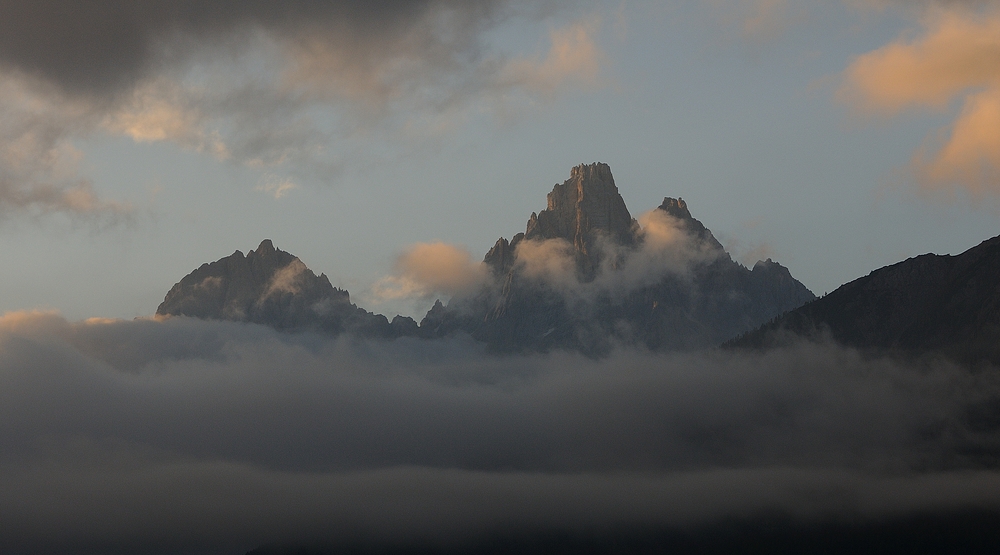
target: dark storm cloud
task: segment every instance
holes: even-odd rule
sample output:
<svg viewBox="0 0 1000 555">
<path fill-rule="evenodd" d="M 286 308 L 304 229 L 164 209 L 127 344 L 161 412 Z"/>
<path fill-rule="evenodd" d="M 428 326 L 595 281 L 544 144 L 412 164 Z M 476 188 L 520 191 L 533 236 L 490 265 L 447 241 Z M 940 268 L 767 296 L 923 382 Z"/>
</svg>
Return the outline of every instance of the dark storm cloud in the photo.
<svg viewBox="0 0 1000 555">
<path fill-rule="evenodd" d="M 0 529 L 0 548 L 46 551 L 87 547 L 128 551 L 216 549 L 237 551 L 270 542 L 349 540 L 374 545 L 475 541 L 496 533 L 514 534 L 553 529 L 573 534 L 633 526 L 693 526 L 717 520 L 776 513 L 806 522 L 842 518 L 878 519 L 930 510 L 999 509 L 997 376 L 987 372 L 975 374 L 941 361 L 908 364 L 867 358 L 836 346 L 805 343 L 763 354 L 713 352 L 668 356 L 623 351 L 601 362 L 570 355 L 492 358 L 471 341 L 398 341 L 384 343 L 281 334 L 263 327 L 187 320 L 70 323 L 52 314 L 10 314 L 0 319 L 0 508 Z"/>
<path fill-rule="evenodd" d="M 280 2 L 261 0 L 110 0 L 99 2 L 76 2 L 64 0 L 5 0 L 0 3 L 0 60 L 5 65 L 52 82 L 70 92 L 103 93 L 127 88 L 157 69 L 160 64 L 177 61 L 198 44 L 223 42 L 232 34 L 258 29 L 284 36 L 300 35 L 308 32 L 333 34 L 345 39 L 376 45 L 382 39 L 406 32 L 409 27 L 420 24 L 431 11 L 443 9 L 458 16 L 450 20 L 451 24 L 475 26 L 495 15 L 502 1 L 464 2 L 445 0 L 395 0 L 371 2 L 360 0 L 303 0 Z"/>
</svg>

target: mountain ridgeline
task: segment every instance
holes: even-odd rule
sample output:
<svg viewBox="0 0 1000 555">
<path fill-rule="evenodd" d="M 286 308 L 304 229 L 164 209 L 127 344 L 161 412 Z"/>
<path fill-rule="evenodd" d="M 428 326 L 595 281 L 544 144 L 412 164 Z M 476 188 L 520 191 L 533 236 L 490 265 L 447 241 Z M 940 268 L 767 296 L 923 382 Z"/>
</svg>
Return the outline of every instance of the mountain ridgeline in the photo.
<svg viewBox="0 0 1000 555">
<path fill-rule="evenodd" d="M 869 352 L 902 354 L 906 356 L 938 354 L 969 365 L 990 364 L 1000 367 L 1000 235 L 955 256 L 926 254 L 884 267 L 842 286 L 821 298 L 817 299 L 727 343 L 728 348 L 762 348 L 779 345 L 790 339 L 830 336 L 839 343 Z"/>
<path fill-rule="evenodd" d="M 543 351 L 555 348 L 600 355 L 619 345 L 640 345 L 653 350 L 686 350 L 713 346 L 816 297 L 782 266 L 770 260 L 759 262 L 751 270 L 734 261 L 708 229 L 691 215 L 684 200 L 669 198 L 638 222 L 630 215 L 606 164 L 595 164 L 573 167 L 569 181 L 556 185 L 549 195 L 546 209 L 530 216 L 524 233 L 515 234 L 510 241 L 500 238 L 484 259 L 494 279 L 476 295 L 454 298 L 447 306 L 436 304 L 420 324 L 437 336 L 463 331 L 502 352 Z"/>
<path fill-rule="evenodd" d="M 413 319 L 398 316 L 391 321 L 351 304 L 348 292 L 333 287 L 324 274 L 317 276 L 295 256 L 274 248 L 267 239 L 245 256 L 240 252 L 203 266 L 183 278 L 167 294 L 156 314 L 258 323 L 284 330 L 308 330 L 388 339 L 407 336 L 431 339 L 466 333 L 496 352 L 539 352 L 565 348 L 597 357 L 620 345 L 636 345 L 653 350 L 684 350 L 715 346 L 816 298 L 782 266 L 770 260 L 758 261 L 751 270 L 734 261 L 708 229 L 692 215 L 683 199 L 668 198 L 656 209 L 635 220 L 629 212 L 606 163 L 573 167 L 569 180 L 554 186 L 544 210 L 530 215 L 525 230 L 508 240 L 501 237 L 483 259 L 488 277 L 474 292 L 453 297 L 446 305 L 438 301 L 418 325 Z"/>
<path fill-rule="evenodd" d="M 332 286 L 325 274 L 316 275 L 295 256 L 275 248 L 270 240 L 265 240 L 245 256 L 238 250 L 231 255 L 214 262 L 203 264 L 172 287 L 155 313 L 160 316 L 187 316 L 205 319 L 236 321 L 267 325 L 280 330 L 315 330 L 334 334 L 349 333 L 370 337 L 389 338 L 416 334 L 418 324 L 410 318 L 397 317 L 390 323 L 385 316 L 371 313 L 352 304 L 347 291 Z"/>
</svg>

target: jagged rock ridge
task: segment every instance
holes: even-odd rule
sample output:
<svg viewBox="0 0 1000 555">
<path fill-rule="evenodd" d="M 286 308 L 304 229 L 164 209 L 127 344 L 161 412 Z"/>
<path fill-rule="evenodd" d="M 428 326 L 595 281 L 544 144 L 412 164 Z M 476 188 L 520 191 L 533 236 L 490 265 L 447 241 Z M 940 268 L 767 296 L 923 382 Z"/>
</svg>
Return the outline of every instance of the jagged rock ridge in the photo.
<svg viewBox="0 0 1000 555">
<path fill-rule="evenodd" d="M 940 353 L 962 362 L 975 365 L 984 362 L 1000 365 L 1000 235 L 955 256 L 926 254 L 884 267 L 844 285 L 834 291 L 728 343 L 730 347 L 758 348 L 781 343 L 792 337 L 815 337 L 827 334 L 840 343 L 867 351 L 913 355 Z"/>
<path fill-rule="evenodd" d="M 245 256 L 238 250 L 231 255 L 214 262 L 204 264 L 173 286 L 155 312 L 161 316 L 189 316 L 198 318 L 249 322 L 267 325 L 283 330 L 314 329 L 332 333 L 352 332 L 375 337 L 393 337 L 415 332 L 416 324 L 412 319 L 398 317 L 391 323 L 383 316 L 370 313 L 352 304 L 347 291 L 332 286 L 325 274 L 317 276 L 294 255 L 274 248 L 271 240 L 266 240 Z"/>
<path fill-rule="evenodd" d="M 414 336 L 429 338 L 466 333 L 500 352 L 536 352 L 560 347 L 599 356 L 617 344 L 641 345 L 658 351 L 714 346 L 815 297 L 782 266 L 767 259 L 748 269 L 733 261 L 709 230 L 691 215 L 684 200 L 667 197 L 643 228 L 630 214 L 606 163 L 573 167 L 569 180 L 553 187 L 544 210 L 531 214 L 524 231 L 509 241 L 501 237 L 483 259 L 493 277 L 477 292 L 434 305 L 418 326 L 412 319 L 397 316 L 391 323 L 383 316 L 370 313 L 351 303 L 347 291 L 334 288 L 324 274 L 317 276 L 296 257 L 274 248 L 269 239 L 245 256 L 239 252 L 194 270 L 169 291 L 156 313 L 258 323 L 284 330 L 313 330 L 387 338 Z"/>
<path fill-rule="evenodd" d="M 568 181 L 556 185 L 548 197 L 547 209 L 530 216 L 524 233 L 517 233 L 510 242 L 501 237 L 484 259 L 497 281 L 475 295 L 435 305 L 420 324 L 425 333 L 440 335 L 461 331 L 486 342 L 497 351 L 534 351 L 561 347 L 598 355 L 619 343 L 643 345 L 656 350 L 688 349 L 712 346 L 815 298 L 786 268 L 770 260 L 758 262 L 751 271 L 733 260 L 709 230 L 691 215 L 684 200 L 667 197 L 654 215 L 682 235 L 673 249 L 691 259 L 689 264 L 652 275 L 645 284 L 621 285 L 635 279 L 636 265 L 629 262 L 650 255 L 650 238 L 629 213 L 606 163 L 574 167 Z M 531 275 L 522 259 L 527 242 L 566 241 L 575 259 L 579 289 L 570 291 Z"/>
</svg>

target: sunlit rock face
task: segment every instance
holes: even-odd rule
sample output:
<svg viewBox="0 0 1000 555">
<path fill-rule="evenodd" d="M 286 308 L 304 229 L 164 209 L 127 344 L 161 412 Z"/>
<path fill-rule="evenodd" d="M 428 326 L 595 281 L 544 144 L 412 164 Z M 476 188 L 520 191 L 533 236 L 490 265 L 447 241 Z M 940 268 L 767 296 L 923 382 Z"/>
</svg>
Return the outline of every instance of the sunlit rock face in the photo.
<svg viewBox="0 0 1000 555">
<path fill-rule="evenodd" d="M 189 316 L 198 318 L 250 322 L 285 330 L 314 329 L 337 333 L 351 331 L 377 336 L 396 336 L 408 330 L 407 322 L 401 321 L 392 326 L 384 316 L 371 314 L 351 303 L 349 292 L 332 286 L 325 274 L 316 275 L 294 255 L 274 248 L 270 240 L 263 240 L 257 249 L 244 256 L 240 251 L 214 262 L 204 264 L 172 287 L 156 311 L 159 316 Z"/>
<path fill-rule="evenodd" d="M 602 259 L 601 240 L 629 246 L 635 242 L 638 225 L 629 212 L 616 186 L 608 164 L 597 163 L 589 165 L 580 165 L 572 168 L 570 179 L 561 184 L 556 184 L 547 197 L 547 208 L 529 218 L 523 238 L 527 240 L 540 240 L 563 239 L 571 244 L 575 252 L 578 268 L 585 279 L 590 277 Z"/>
<path fill-rule="evenodd" d="M 876 270 L 833 291 L 730 343 L 733 347 L 761 347 L 787 340 L 790 332 L 794 336 L 813 336 L 828 334 L 840 343 L 863 350 L 921 355 L 934 352 L 973 365 L 985 362 L 1000 366 L 1000 235 L 956 256 L 925 254 Z"/>
<path fill-rule="evenodd" d="M 476 294 L 453 299 L 447 306 L 435 305 L 420 325 L 425 334 L 439 335 L 465 331 L 500 352 L 572 349 L 599 356 L 619 345 L 641 345 L 654 350 L 692 349 L 716 345 L 815 298 L 786 268 L 770 260 L 760 262 L 751 270 L 734 261 L 708 228 L 692 216 L 684 200 L 666 197 L 662 205 L 637 221 L 629 213 L 606 163 L 574 167 L 568 180 L 548 193 L 546 209 L 529 217 L 525 232 L 516 234 L 510 241 L 501 237 L 484 258 L 496 281 Z"/>
</svg>

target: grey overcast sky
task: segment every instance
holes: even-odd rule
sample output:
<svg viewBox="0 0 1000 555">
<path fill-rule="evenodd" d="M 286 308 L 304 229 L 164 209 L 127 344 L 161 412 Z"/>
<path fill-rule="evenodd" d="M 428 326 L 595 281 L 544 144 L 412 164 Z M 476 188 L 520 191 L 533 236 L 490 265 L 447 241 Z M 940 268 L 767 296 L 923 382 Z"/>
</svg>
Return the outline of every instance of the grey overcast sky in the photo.
<svg viewBox="0 0 1000 555">
<path fill-rule="evenodd" d="M 562 2 L 407 0 L 388 2 L 267 2 L 123 0 L 85 8 L 76 2 L 0 2 L 0 247 L 2 253 L 0 310 L 55 309 L 71 320 L 93 317 L 129 318 L 152 314 L 170 286 L 197 266 L 270 239 L 351 293 L 353 300 L 371 311 L 419 315 L 433 303 L 434 294 L 388 299 L 373 288 L 414 244 L 442 241 L 481 257 L 497 238 L 522 231 L 529 214 L 545 207 L 545 194 L 578 163 L 607 162 L 634 217 L 657 206 L 664 196 L 681 196 L 738 260 L 751 266 L 759 257 L 776 259 L 818 295 L 883 265 L 926 252 L 957 253 L 999 233 L 1000 180 L 1000 8 L 997 2 L 742 0 Z"/>
</svg>

